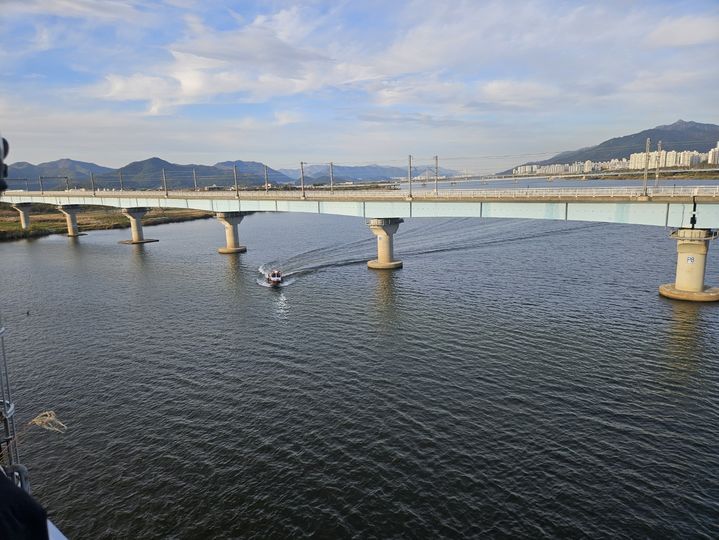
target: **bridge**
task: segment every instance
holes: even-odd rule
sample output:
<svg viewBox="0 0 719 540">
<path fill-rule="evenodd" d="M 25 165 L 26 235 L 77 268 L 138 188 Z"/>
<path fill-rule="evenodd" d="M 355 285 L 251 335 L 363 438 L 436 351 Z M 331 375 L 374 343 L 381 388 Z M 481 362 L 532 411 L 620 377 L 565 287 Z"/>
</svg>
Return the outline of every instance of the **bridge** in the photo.
<svg viewBox="0 0 719 540">
<path fill-rule="evenodd" d="M 244 216 L 254 212 L 300 212 L 363 217 L 378 240 L 378 258 L 367 263 L 372 269 L 393 269 L 402 267 L 402 262 L 394 258 L 393 237 L 405 218 L 454 217 L 544 219 L 650 225 L 677 228 L 671 235 L 679 242 L 675 283 L 660 286 L 660 293 L 671 298 L 699 301 L 719 301 L 719 288 L 706 288 L 704 281 L 709 241 L 717 237 L 719 226 L 719 186 L 686 186 L 678 187 L 630 188 L 551 188 L 456 190 L 416 190 L 411 193 L 400 190 L 337 190 L 330 192 L 321 189 L 248 191 L 235 188 L 216 191 L 181 190 L 132 191 L 71 189 L 62 191 L 41 191 L 9 190 L 0 198 L 0 202 L 10 203 L 18 211 L 22 228 L 28 229 L 30 221 L 29 207 L 35 203 L 55 205 L 66 217 L 69 237 L 79 236 L 76 215 L 83 206 L 102 206 L 120 208 L 130 221 L 132 238 L 123 243 L 137 244 L 157 241 L 144 238 L 141 219 L 150 207 L 192 209 L 213 212 L 226 229 L 226 245 L 217 250 L 221 253 L 241 253 L 247 249 L 239 243 L 238 227 Z"/>
</svg>

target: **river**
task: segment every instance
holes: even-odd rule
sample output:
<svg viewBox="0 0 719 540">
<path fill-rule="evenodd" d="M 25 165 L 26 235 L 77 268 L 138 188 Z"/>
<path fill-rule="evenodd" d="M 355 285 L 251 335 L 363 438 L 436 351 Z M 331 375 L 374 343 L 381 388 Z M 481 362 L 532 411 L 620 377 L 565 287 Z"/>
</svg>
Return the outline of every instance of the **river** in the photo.
<svg viewBox="0 0 719 540">
<path fill-rule="evenodd" d="M 96 231 L 73 241 L 60 235 L 0 245 L 0 304 L 8 331 L 6 344 L 19 419 L 25 422 L 41 411 L 53 409 L 69 429 L 63 434 L 28 429 L 19 450 L 33 480 L 34 493 L 69 538 L 502 537 L 718 537 L 719 525 L 719 305 L 684 303 L 659 297 L 657 286 L 673 280 L 677 246 L 663 228 L 592 223 L 518 220 L 406 219 L 394 241 L 405 268 L 394 273 L 369 271 L 364 263 L 375 254 L 375 240 L 362 219 L 307 214 L 254 214 L 243 221 L 239 230 L 248 253 L 224 257 L 214 251 L 224 243 L 224 229 L 214 220 L 149 227 L 144 234 L 161 242 L 142 246 L 119 245 L 128 230 Z M 274 266 L 293 275 L 280 291 L 261 286 L 260 268 Z M 711 247 L 706 282 L 719 285 L 719 245 Z"/>
</svg>

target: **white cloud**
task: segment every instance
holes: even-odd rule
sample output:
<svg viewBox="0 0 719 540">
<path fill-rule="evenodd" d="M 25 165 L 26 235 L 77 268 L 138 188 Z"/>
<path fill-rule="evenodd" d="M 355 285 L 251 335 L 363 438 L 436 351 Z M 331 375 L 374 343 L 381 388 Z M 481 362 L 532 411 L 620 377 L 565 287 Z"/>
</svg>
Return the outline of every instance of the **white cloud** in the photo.
<svg viewBox="0 0 719 540">
<path fill-rule="evenodd" d="M 290 124 L 300 123 L 303 119 L 303 115 L 295 111 L 277 111 L 274 113 L 275 125 L 280 126 L 284 126 Z"/>
<path fill-rule="evenodd" d="M 552 85 L 531 81 L 493 80 L 481 85 L 479 89 L 479 98 L 483 101 L 511 107 L 531 107 L 539 105 L 549 100 L 558 98 L 562 93 L 559 88 Z"/>
<path fill-rule="evenodd" d="M 656 47 L 677 47 L 688 46 L 719 42 L 719 17 L 705 16 L 683 16 L 685 17 L 664 19 L 646 38 L 647 43 Z"/>
<path fill-rule="evenodd" d="M 252 26 L 258 28 L 265 28 L 269 30 L 279 39 L 287 43 L 300 42 L 315 30 L 321 23 L 321 18 L 310 19 L 306 18 L 298 6 L 292 6 L 291 8 L 283 9 L 272 15 L 260 15 L 254 19 Z"/>
<path fill-rule="evenodd" d="M 85 18 L 108 21 L 115 20 L 133 21 L 140 24 L 144 15 L 136 8 L 144 4 L 138 0 L 105 0 L 101 1 L 93 0 L 4 0 L 2 8 L 4 16 L 11 16 L 19 14 L 44 15 L 52 15 L 60 17 Z"/>
<path fill-rule="evenodd" d="M 115 75 L 107 75 L 104 82 L 91 88 L 88 94 L 93 97 L 119 101 L 145 101 L 149 103 L 148 113 L 153 114 L 164 112 L 166 108 L 177 103 L 168 103 L 167 96 L 178 95 L 178 82 L 167 78 L 147 75 L 137 73 L 127 77 L 123 77 Z"/>
<path fill-rule="evenodd" d="M 17 121 L 15 128 L 36 130 L 37 141 L 45 141 L 39 127 L 75 125 L 114 146 L 122 138 L 105 127 L 116 124 L 141 135 L 123 143 L 136 160 L 138 148 L 154 148 L 172 158 L 173 144 L 186 149 L 183 128 L 202 137 L 196 157 L 232 151 L 239 132 L 252 132 L 242 144 L 247 157 L 260 157 L 267 147 L 293 155 L 311 152 L 345 155 L 406 153 L 414 144 L 442 154 L 439 144 L 459 150 L 467 139 L 489 144 L 513 139 L 506 135 L 518 129 L 557 138 L 560 131 L 600 122 L 609 133 L 630 132 L 607 124 L 647 127 L 681 118 L 711 121 L 717 113 L 713 91 L 718 80 L 716 63 L 717 17 L 671 5 L 613 0 L 600 3 L 541 0 L 530 2 L 412 0 L 387 4 L 379 18 L 364 3 L 268 3 L 255 10 L 241 3 L 168 0 L 162 2 L 73 0 L 3 0 L 3 29 L 11 29 L 15 20 L 36 31 L 8 35 L 0 54 L 18 75 L 0 82 L 4 95 L 39 103 L 36 108 L 26 107 L 25 128 Z M 200 121 L 185 116 L 185 105 L 212 104 L 211 112 L 228 103 L 246 112 L 232 119 Z M 101 150 L 95 141 L 71 135 L 78 148 Z M 53 69 L 43 66 L 46 51 L 53 52 Z M 74 111 L 70 116 L 55 114 L 52 107 Z M 70 70 L 74 77 L 67 83 L 62 76 Z M 145 114 L 126 113 L 145 106 Z M 656 31 L 648 20 L 662 21 Z"/>
<path fill-rule="evenodd" d="M 707 78 L 707 72 L 700 70 L 672 71 L 666 72 L 657 72 L 641 70 L 636 73 L 622 88 L 622 90 L 643 95 L 661 93 L 667 93 L 675 96 L 677 89 L 685 88 L 694 84 L 700 84 L 703 79 Z M 711 81 L 705 81 L 707 84 Z"/>
</svg>

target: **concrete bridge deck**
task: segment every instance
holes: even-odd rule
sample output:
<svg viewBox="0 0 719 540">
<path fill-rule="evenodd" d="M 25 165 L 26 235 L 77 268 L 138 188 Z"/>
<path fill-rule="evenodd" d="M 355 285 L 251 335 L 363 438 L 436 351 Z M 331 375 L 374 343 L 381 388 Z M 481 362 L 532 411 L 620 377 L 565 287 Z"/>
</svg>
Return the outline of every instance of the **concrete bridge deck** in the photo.
<svg viewBox="0 0 719 540">
<path fill-rule="evenodd" d="M 698 227 L 719 228 L 719 186 L 650 187 L 645 194 L 641 187 L 589 188 L 540 188 L 457 190 L 414 190 L 411 196 L 407 190 L 337 190 L 333 192 L 324 189 L 288 190 L 253 191 L 232 189 L 213 191 L 99 191 L 81 190 L 53 191 L 8 191 L 0 198 L 0 202 L 17 203 L 44 203 L 58 206 L 75 205 L 95 205 L 122 208 L 150 207 L 195 209 L 216 212 L 310 212 L 371 218 L 450 217 L 519 218 L 591 221 L 676 227 L 689 227 L 691 216 L 696 213 Z"/>
</svg>

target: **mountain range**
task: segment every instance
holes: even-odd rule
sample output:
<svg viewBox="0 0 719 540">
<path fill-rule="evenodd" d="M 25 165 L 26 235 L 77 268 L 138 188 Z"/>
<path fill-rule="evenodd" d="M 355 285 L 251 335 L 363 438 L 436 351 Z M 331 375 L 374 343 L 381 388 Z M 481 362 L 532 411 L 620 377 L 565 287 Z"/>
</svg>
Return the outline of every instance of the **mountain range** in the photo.
<svg viewBox="0 0 719 540">
<path fill-rule="evenodd" d="M 394 178 L 407 178 L 407 167 L 385 166 L 376 164 L 360 166 L 351 166 L 333 165 L 333 173 L 336 181 L 369 181 L 386 180 Z M 309 165 L 305 167 L 305 176 L 315 180 L 329 181 L 329 165 Z M 419 176 L 428 173 L 434 176 L 434 166 L 413 166 L 413 176 Z M 300 169 L 279 169 L 279 171 L 291 178 L 300 179 Z M 439 167 L 439 174 L 443 176 L 456 175 L 456 171 Z"/>
<path fill-rule="evenodd" d="M 657 141 L 662 141 L 662 149 L 667 151 L 674 150 L 680 151 L 689 150 L 696 150 L 700 152 L 706 152 L 717 145 L 719 138 L 719 125 L 679 120 L 672 124 L 659 126 L 636 133 L 607 140 L 595 146 L 562 152 L 546 160 L 526 163 L 522 165 L 545 165 L 580 162 L 588 160 L 596 162 L 614 159 L 628 158 L 630 154 L 645 151 L 646 139 L 651 138 L 651 149 L 656 150 Z"/>
<path fill-rule="evenodd" d="M 19 162 L 9 165 L 8 179 L 25 179 L 34 180 L 41 176 L 49 180 L 54 177 L 69 177 L 72 181 L 86 182 L 93 173 L 99 186 L 118 184 L 121 172 L 124 185 L 130 188 L 158 187 L 164 170 L 169 186 L 173 188 L 184 187 L 192 187 L 196 179 L 198 186 L 219 185 L 231 185 L 234 181 L 233 164 L 237 169 L 238 185 L 260 185 L 264 183 L 264 164 L 251 161 L 224 161 L 211 166 L 194 164 L 184 165 L 176 164 L 155 157 L 130 163 L 118 169 L 104 167 L 97 164 L 65 159 L 35 165 L 25 162 Z M 293 183 L 292 179 L 277 171 L 268 167 L 267 171 L 269 181 L 274 184 Z"/>
<path fill-rule="evenodd" d="M 163 170 L 170 188 L 192 187 L 196 178 L 198 186 L 219 185 L 226 186 L 234 183 L 233 165 L 236 167 L 239 185 L 245 186 L 260 185 L 264 183 L 265 165 L 259 162 L 238 160 L 219 162 L 211 166 L 194 164 L 185 165 L 177 164 L 155 157 L 134 162 L 117 169 L 66 158 L 36 165 L 26 162 L 17 162 L 9 166 L 9 179 L 28 179 L 33 182 L 39 177 L 46 179 L 46 184 L 61 186 L 65 183 L 64 177 L 68 177 L 70 182 L 87 183 L 93 173 L 98 187 L 119 187 L 120 172 L 126 188 L 156 188 L 161 186 Z M 407 168 L 377 165 L 357 166 L 338 166 L 333 167 L 335 181 L 369 182 L 407 176 Z M 299 184 L 300 169 L 274 169 L 267 167 L 268 181 L 273 184 Z M 329 183 L 329 165 L 308 165 L 305 169 L 305 179 L 307 183 Z M 413 167 L 413 176 L 434 175 L 434 168 L 430 166 Z M 455 175 L 455 171 L 439 167 L 440 175 Z"/>
</svg>

